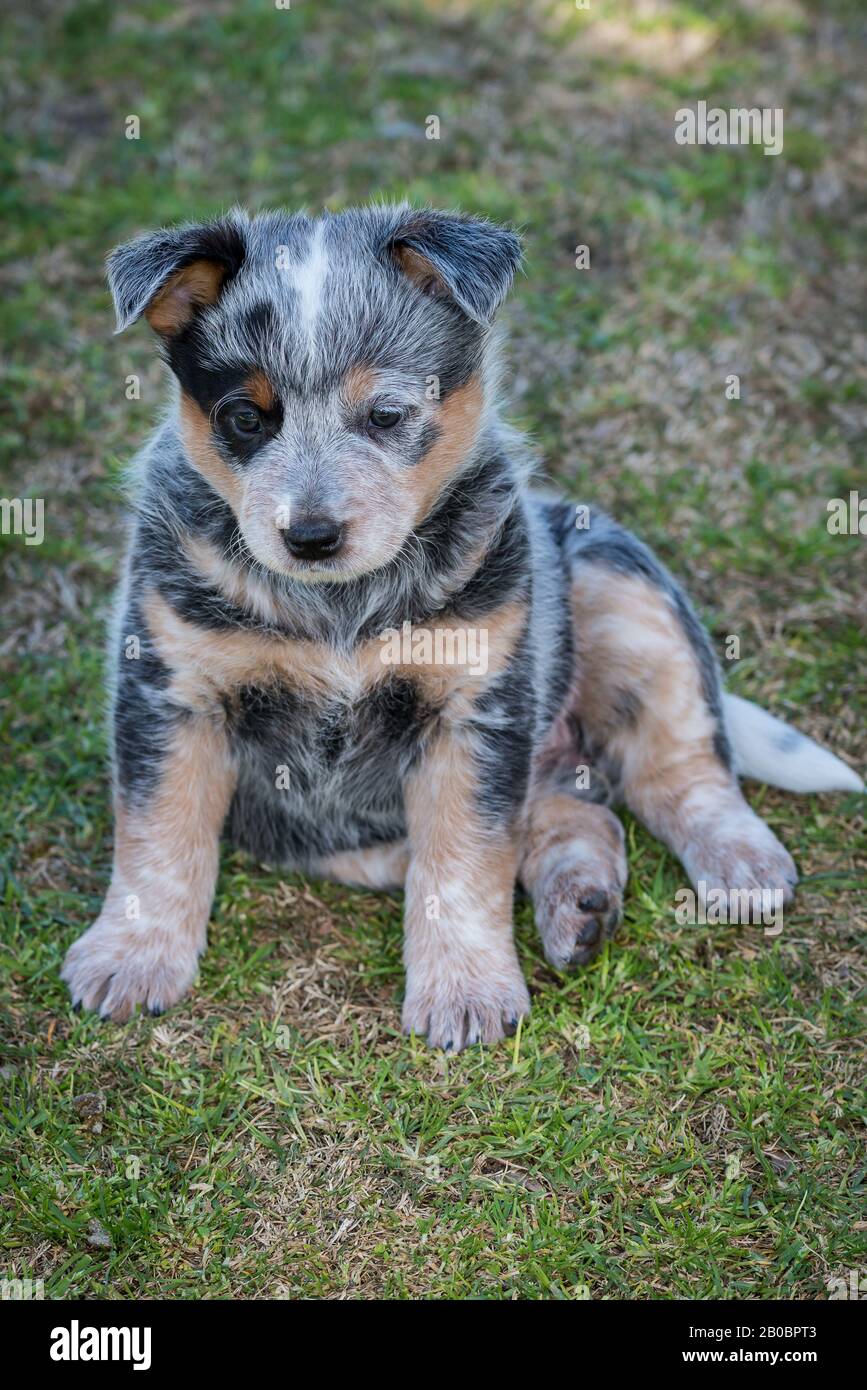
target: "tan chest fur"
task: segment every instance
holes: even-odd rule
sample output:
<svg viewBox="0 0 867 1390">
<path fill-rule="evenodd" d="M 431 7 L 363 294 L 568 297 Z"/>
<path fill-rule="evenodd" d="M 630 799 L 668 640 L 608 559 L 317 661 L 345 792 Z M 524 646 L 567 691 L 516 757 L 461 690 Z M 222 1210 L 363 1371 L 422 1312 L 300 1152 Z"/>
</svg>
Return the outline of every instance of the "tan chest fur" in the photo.
<svg viewBox="0 0 867 1390">
<path fill-rule="evenodd" d="M 435 627 L 409 626 L 360 643 L 350 652 L 342 652 L 325 643 L 287 638 L 276 634 L 240 628 L 215 631 L 188 622 L 154 588 L 142 600 L 146 624 L 159 657 L 172 673 L 171 692 L 174 698 L 191 709 L 212 710 L 240 687 L 280 685 L 311 697 L 353 705 L 367 697 L 378 684 L 395 675 L 415 683 L 427 704 L 446 708 L 455 719 L 470 711 L 475 701 L 507 664 L 520 638 L 526 619 L 526 605 L 520 600 L 502 607 L 486 619 L 483 627 L 485 663 L 454 661 L 454 654 L 466 650 L 465 629 L 452 618 L 439 619 Z"/>
</svg>

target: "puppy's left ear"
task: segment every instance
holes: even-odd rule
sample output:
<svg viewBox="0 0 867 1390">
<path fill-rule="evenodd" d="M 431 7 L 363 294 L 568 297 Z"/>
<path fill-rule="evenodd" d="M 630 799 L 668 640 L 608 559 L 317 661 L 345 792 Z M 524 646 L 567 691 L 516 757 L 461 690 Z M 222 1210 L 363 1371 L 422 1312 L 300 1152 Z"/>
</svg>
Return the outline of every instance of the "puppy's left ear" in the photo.
<svg viewBox="0 0 867 1390">
<path fill-rule="evenodd" d="M 405 209 L 402 220 L 389 238 L 388 248 L 394 260 L 406 276 L 423 292 L 434 297 L 448 296 L 473 320 L 482 325 L 489 324 L 506 296 L 522 257 L 521 240 L 514 231 L 479 218 L 430 210 Z"/>
<path fill-rule="evenodd" d="M 237 211 L 211 223 L 188 225 L 147 233 L 115 249 L 107 260 L 107 274 L 117 316 L 118 334 L 144 314 L 154 331 L 164 337 L 170 337 L 182 330 L 201 309 L 216 302 L 227 282 L 235 276 L 243 263 L 246 252 L 246 217 Z"/>
</svg>

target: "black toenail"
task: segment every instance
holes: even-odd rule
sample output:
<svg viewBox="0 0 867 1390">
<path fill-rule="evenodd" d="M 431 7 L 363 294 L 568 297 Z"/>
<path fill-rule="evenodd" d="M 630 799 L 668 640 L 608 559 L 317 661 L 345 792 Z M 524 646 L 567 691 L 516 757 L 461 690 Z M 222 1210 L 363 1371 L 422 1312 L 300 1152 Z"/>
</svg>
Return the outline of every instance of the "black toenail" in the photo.
<svg viewBox="0 0 867 1390">
<path fill-rule="evenodd" d="M 448 1052 L 453 1049 L 453 1040 L 449 1040 L 444 1047 L 444 1051 Z"/>
<path fill-rule="evenodd" d="M 588 945 L 584 944 L 577 944 L 567 963 L 568 966 L 577 966 L 589 963 L 597 953 L 595 942 Z"/>
<path fill-rule="evenodd" d="M 607 893 L 601 890 L 594 892 L 579 900 L 578 906 L 582 911 L 589 912 L 594 912 L 599 911 L 608 906 L 609 898 Z"/>
<path fill-rule="evenodd" d="M 158 1007 L 152 1007 L 149 1011 L 151 1017 L 160 1017 L 165 1013 L 165 1009 Z"/>
<path fill-rule="evenodd" d="M 78 1015 L 82 1012 L 82 1002 L 80 1000 L 73 1005 L 73 1012 Z"/>
</svg>

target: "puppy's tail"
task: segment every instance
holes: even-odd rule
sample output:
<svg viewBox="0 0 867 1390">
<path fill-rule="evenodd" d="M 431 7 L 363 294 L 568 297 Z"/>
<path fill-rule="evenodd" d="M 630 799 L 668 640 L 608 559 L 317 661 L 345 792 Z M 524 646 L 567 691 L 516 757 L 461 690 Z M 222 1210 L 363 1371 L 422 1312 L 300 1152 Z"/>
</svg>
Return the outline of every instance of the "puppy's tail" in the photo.
<svg viewBox="0 0 867 1390">
<path fill-rule="evenodd" d="M 733 694 L 723 693 L 724 720 L 734 755 L 735 771 L 741 775 L 759 780 L 776 787 L 796 792 L 810 792 L 840 790 L 856 792 L 865 790 L 864 784 L 854 770 L 825 748 L 753 703 Z"/>
</svg>

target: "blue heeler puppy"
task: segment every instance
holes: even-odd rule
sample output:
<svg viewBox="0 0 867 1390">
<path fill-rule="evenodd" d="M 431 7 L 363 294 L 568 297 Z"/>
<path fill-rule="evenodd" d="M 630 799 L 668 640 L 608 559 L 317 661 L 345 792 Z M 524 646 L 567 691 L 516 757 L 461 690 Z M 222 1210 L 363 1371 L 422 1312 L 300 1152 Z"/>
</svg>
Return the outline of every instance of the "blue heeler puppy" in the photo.
<svg viewBox="0 0 867 1390">
<path fill-rule="evenodd" d="M 626 871 L 623 830 L 608 804 L 621 801 L 710 889 L 793 891 L 797 873 L 789 855 L 740 794 L 739 772 L 798 791 L 862 786 L 842 762 L 745 701 L 723 694 L 709 642 L 681 590 L 641 542 L 591 508 L 589 526 L 577 525 L 575 507 L 529 488 L 529 450 L 499 417 L 493 321 L 520 260 L 515 233 L 473 218 L 397 205 L 320 216 L 234 213 L 213 223 L 147 234 L 113 252 L 108 267 L 121 330 L 145 315 L 177 383 L 170 413 L 144 451 L 112 649 L 116 842 L 112 880 L 99 920 L 70 948 L 63 970 L 75 1003 L 122 1021 L 140 1004 L 157 1013 L 178 1002 L 193 981 L 206 938 L 221 836 L 266 862 L 355 885 L 405 889 L 405 1028 L 448 1050 L 502 1038 L 530 1006 L 513 939 L 513 892 L 519 881 L 532 899 L 547 958 L 558 968 L 586 963 L 618 926 Z"/>
</svg>

